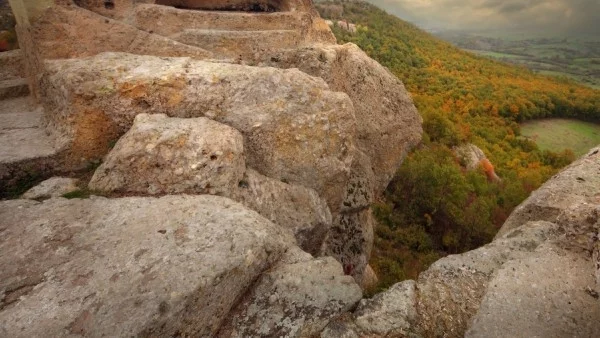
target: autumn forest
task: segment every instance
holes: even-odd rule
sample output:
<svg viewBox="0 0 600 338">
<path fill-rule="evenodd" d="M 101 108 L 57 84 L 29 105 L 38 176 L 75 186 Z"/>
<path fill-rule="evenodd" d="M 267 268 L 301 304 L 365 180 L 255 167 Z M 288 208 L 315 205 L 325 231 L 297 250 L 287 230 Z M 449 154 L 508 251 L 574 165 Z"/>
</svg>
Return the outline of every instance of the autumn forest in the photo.
<svg viewBox="0 0 600 338">
<path fill-rule="evenodd" d="M 424 135 L 422 144 L 410 154 L 388 188 L 383 199 L 373 207 L 379 223 L 371 263 L 380 278 L 379 288 L 385 288 L 400 280 L 413 278 L 439 257 L 476 248 L 490 241 L 513 209 L 545 181 L 576 158 L 571 151 L 556 152 L 540 150 L 535 143 L 521 135 L 519 123 L 529 120 L 550 117 L 561 117 L 600 122 L 600 91 L 580 85 L 567 79 L 556 79 L 536 74 L 522 67 L 502 63 L 463 51 L 372 5 L 360 2 L 327 1 L 317 4 L 323 18 L 350 22 L 358 25 L 358 31 L 351 33 L 334 24 L 333 29 L 339 43 L 353 42 L 359 46 L 403 81 L 423 118 Z M 483 151 L 491 163 L 469 172 L 452 149 L 471 142 Z M 494 170 L 501 180 L 489 180 L 490 170 Z"/>
</svg>

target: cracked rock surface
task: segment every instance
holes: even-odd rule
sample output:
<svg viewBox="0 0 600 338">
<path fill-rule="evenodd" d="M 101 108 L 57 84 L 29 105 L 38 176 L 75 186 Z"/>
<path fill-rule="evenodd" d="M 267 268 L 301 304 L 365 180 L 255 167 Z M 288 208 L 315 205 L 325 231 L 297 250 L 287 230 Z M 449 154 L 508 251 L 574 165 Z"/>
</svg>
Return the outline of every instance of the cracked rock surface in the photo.
<svg viewBox="0 0 600 338">
<path fill-rule="evenodd" d="M 287 276 L 288 280 L 282 280 L 281 297 L 306 297 L 304 305 L 296 302 L 298 314 L 281 313 L 295 323 L 295 328 L 302 332 L 319 318 L 326 319 L 348 309 L 361 298 L 361 291 L 351 277 L 344 276 L 339 264 L 331 259 L 316 259 L 297 248 L 291 233 L 235 202 L 223 197 L 178 195 L 158 198 L 138 197 L 111 199 L 100 197 L 70 200 L 59 198 L 44 201 L 16 200 L 0 202 L 0 250 L 4 253 L 0 258 L 0 337 L 73 336 L 213 336 L 241 297 L 251 291 L 255 280 L 269 269 L 273 269 L 260 279 Z M 268 290 L 258 287 L 251 292 L 260 297 L 269 297 Z M 276 333 L 276 328 L 269 328 L 264 335 Z M 299 257 L 295 260 L 289 258 L 292 252 Z M 299 284 L 294 281 L 300 277 L 304 282 Z M 292 290 L 305 290 L 293 295 Z"/>
</svg>

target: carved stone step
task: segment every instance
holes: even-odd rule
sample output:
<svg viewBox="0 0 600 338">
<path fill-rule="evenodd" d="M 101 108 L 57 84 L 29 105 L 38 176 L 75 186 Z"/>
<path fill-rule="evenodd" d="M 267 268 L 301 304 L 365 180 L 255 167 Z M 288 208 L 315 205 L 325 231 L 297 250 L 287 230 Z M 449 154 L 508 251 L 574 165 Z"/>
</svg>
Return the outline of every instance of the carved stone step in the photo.
<svg viewBox="0 0 600 338">
<path fill-rule="evenodd" d="M 309 26 L 311 22 L 310 13 L 298 12 L 257 13 L 206 11 L 177 9 L 173 7 L 156 5 L 138 5 L 135 9 L 134 25 L 143 30 L 156 33 L 165 36 L 170 36 L 188 29 L 209 29 L 239 31 L 272 30 L 299 30 Z"/>
<path fill-rule="evenodd" d="M 0 101 L 0 197 L 7 193 L 9 189 L 28 177 L 44 176 L 50 168 L 54 168 L 58 150 L 53 140 L 45 131 L 41 124 L 43 109 L 35 103 L 31 97 L 21 97 Z"/>
<path fill-rule="evenodd" d="M 17 79 L 12 79 L 0 81 L 0 100 L 25 96 L 29 95 L 29 89 L 27 80 L 23 78 L 15 78 Z"/>
<path fill-rule="evenodd" d="M 11 80 L 25 77 L 24 67 L 23 62 L 23 57 L 20 49 L 13 50 L 4 52 L 0 52 L 0 81 Z"/>
<path fill-rule="evenodd" d="M 188 29 L 170 38 L 182 43 L 203 48 L 212 52 L 218 57 L 225 57 L 232 58 L 241 57 L 245 58 L 256 53 L 271 50 L 287 49 L 297 46 L 301 41 L 301 36 L 299 32 L 294 30 L 245 31 L 209 30 Z"/>
</svg>

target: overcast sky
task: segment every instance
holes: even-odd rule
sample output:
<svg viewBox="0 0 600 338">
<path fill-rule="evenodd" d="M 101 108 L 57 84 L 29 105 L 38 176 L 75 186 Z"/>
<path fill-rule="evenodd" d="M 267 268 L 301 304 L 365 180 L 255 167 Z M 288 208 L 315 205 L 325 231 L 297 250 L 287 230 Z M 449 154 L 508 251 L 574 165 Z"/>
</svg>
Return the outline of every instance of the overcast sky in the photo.
<svg viewBox="0 0 600 338">
<path fill-rule="evenodd" d="M 513 29 L 519 31 L 534 31 L 539 32 L 600 34 L 600 0 L 367 0 L 402 18 L 417 24 L 425 28 L 433 28 L 483 30 L 490 29 Z"/>
</svg>

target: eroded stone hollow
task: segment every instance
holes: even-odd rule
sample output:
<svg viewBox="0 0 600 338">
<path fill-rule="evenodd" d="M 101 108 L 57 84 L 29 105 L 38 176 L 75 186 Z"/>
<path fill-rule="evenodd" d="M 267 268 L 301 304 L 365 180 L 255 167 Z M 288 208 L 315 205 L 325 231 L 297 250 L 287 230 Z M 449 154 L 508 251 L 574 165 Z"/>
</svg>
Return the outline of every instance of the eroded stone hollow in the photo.
<svg viewBox="0 0 600 338">
<path fill-rule="evenodd" d="M 288 1 L 282 0 L 156 0 L 155 4 L 170 6 L 183 9 L 204 10 L 227 11 L 267 12 L 272 12 L 289 11 L 289 5 Z"/>
</svg>

